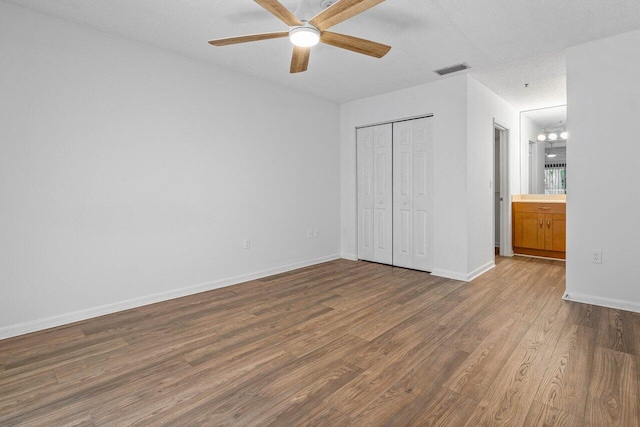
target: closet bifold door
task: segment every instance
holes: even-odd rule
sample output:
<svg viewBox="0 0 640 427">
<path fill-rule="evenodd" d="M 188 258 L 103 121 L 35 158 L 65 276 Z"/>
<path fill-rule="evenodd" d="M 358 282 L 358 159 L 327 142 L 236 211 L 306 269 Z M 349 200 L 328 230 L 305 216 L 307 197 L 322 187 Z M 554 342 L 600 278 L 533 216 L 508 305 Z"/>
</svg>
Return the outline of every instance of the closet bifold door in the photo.
<svg viewBox="0 0 640 427">
<path fill-rule="evenodd" d="M 425 271 L 430 271 L 432 261 L 430 236 L 432 236 L 431 228 L 432 172 L 431 161 L 432 157 L 432 118 L 423 118 L 394 123 L 393 130 L 393 265 L 408 268 Z"/>
<path fill-rule="evenodd" d="M 358 227 L 358 259 L 388 264 L 392 264 L 393 257 L 392 214 L 392 124 L 387 124 L 357 129 L 357 147 Z"/>
</svg>

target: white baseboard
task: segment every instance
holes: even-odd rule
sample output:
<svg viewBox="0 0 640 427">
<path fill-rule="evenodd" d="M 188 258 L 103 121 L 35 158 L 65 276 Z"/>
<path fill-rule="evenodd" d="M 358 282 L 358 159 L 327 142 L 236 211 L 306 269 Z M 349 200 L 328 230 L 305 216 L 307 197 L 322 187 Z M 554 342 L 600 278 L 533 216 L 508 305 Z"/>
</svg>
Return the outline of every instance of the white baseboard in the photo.
<svg viewBox="0 0 640 427">
<path fill-rule="evenodd" d="M 595 296 L 591 295 L 575 293 L 566 291 L 563 297 L 564 300 L 581 303 L 595 305 L 610 308 L 640 313 L 640 303 Z"/>
<path fill-rule="evenodd" d="M 435 269 L 430 273 L 435 276 L 461 281 L 469 282 L 495 267 L 495 261 L 491 261 L 486 264 L 467 274 L 463 273 L 446 270 Z"/>
<path fill-rule="evenodd" d="M 357 256 L 353 254 L 349 254 L 343 253 L 341 256 L 341 258 L 353 261 L 357 261 L 358 260 Z"/>
<path fill-rule="evenodd" d="M 65 314 L 35 320 L 0 328 L 0 340 L 38 331 L 121 311 L 182 297 L 221 288 L 297 269 L 339 259 L 340 255 L 336 254 L 251 273 L 224 279 L 209 282 L 165 292 L 86 309 L 80 310 Z"/>
<path fill-rule="evenodd" d="M 466 279 L 466 275 L 462 273 L 446 270 L 438 269 L 434 269 L 431 271 L 431 275 L 439 277 L 461 281 L 467 281 Z"/>
<path fill-rule="evenodd" d="M 471 281 L 492 269 L 495 268 L 495 261 L 493 260 L 478 268 L 471 272 L 467 275 L 467 280 L 465 281 Z"/>
</svg>

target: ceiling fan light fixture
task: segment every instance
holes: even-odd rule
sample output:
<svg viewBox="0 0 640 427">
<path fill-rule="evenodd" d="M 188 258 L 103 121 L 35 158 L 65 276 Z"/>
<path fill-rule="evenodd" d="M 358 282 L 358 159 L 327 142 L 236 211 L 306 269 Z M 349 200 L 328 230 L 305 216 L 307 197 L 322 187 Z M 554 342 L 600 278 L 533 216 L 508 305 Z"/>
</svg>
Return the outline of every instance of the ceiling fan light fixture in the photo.
<svg viewBox="0 0 640 427">
<path fill-rule="evenodd" d="M 560 138 L 566 140 L 568 137 L 568 132 L 564 131 L 560 134 Z"/>
<path fill-rule="evenodd" d="M 319 43 L 320 37 L 320 31 L 314 27 L 306 23 L 305 25 L 292 28 L 289 33 L 289 37 L 292 44 L 299 47 L 310 47 L 314 46 Z"/>
<path fill-rule="evenodd" d="M 548 139 L 551 141 L 554 141 L 558 139 L 558 135 L 555 133 L 551 133 L 548 135 Z"/>
<path fill-rule="evenodd" d="M 541 141 L 546 141 L 546 137 L 547 138 L 545 134 L 539 134 L 537 137 L 538 141 L 543 142 Z"/>
</svg>

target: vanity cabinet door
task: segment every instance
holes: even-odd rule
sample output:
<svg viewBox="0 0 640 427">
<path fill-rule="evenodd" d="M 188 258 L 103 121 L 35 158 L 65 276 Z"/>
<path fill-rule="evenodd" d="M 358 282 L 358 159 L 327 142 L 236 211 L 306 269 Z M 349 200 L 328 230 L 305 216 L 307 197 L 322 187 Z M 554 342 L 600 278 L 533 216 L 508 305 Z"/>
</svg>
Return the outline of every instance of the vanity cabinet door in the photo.
<svg viewBox="0 0 640 427">
<path fill-rule="evenodd" d="M 562 214 L 544 214 L 544 230 L 545 228 L 544 247 L 545 250 L 566 252 L 566 215 Z"/>
<path fill-rule="evenodd" d="M 544 214 L 522 212 L 514 214 L 514 246 L 518 247 L 536 249 L 544 249 L 545 236 L 544 221 Z"/>
</svg>

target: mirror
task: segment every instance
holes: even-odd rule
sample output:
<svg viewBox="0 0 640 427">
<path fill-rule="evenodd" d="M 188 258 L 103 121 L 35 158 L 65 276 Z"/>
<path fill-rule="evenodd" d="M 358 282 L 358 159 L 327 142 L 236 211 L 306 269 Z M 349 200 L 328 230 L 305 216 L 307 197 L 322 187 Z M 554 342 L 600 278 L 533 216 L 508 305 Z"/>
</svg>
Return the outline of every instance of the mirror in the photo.
<svg viewBox="0 0 640 427">
<path fill-rule="evenodd" d="M 521 190 L 523 194 L 545 194 L 549 195 L 566 194 L 566 170 L 567 166 L 566 151 L 568 136 L 566 122 L 567 112 L 566 105 L 520 112 L 520 126 L 521 146 L 525 151 L 521 159 Z"/>
</svg>

